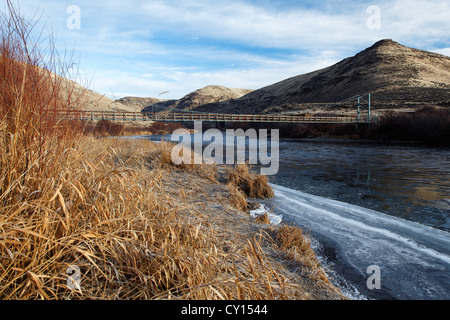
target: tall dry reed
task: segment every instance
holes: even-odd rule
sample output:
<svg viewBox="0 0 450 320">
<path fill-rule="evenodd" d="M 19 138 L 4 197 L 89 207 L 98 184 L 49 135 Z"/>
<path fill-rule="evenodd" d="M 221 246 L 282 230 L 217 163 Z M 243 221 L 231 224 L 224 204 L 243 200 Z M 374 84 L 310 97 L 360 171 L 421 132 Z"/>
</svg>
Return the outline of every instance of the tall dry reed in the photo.
<svg viewBox="0 0 450 320">
<path fill-rule="evenodd" d="M 31 178 L 35 176 L 45 176 L 57 170 L 55 159 L 65 156 L 66 150 L 76 139 L 76 132 L 73 125 L 69 125 L 58 122 L 54 115 L 54 111 L 59 109 L 76 108 L 77 98 L 72 94 L 69 82 L 56 74 L 65 75 L 69 69 L 68 65 L 61 61 L 53 45 L 51 38 L 39 39 L 32 36 L 40 33 L 35 29 L 36 25 L 25 20 L 11 2 L 6 1 L 9 12 L 1 14 L 0 19 L 1 40 L 0 47 L 0 147 L 2 151 L 0 160 L 1 166 L 0 186 L 1 194 L 0 203 L 4 206 L 12 205 L 17 199 L 26 198 L 32 194 L 37 197 L 39 192 L 45 188 L 46 180 Z"/>
<path fill-rule="evenodd" d="M 193 179 L 203 178 L 202 183 L 216 183 L 216 170 L 208 166 L 190 167 L 176 167 L 168 161 L 169 145 L 139 142 L 139 148 L 130 142 L 108 139 L 100 140 L 81 136 L 76 125 L 58 122 L 52 115 L 56 109 L 75 108 L 84 98 L 73 94 L 69 85 L 60 75 L 66 69 L 50 45 L 50 52 L 41 51 L 43 43 L 32 39 L 34 24 L 25 21 L 14 6 L 7 0 L 9 12 L 1 16 L 0 79 L 0 299 L 276 299 L 305 298 L 301 290 L 273 267 L 261 247 L 261 237 L 251 238 L 243 244 L 238 243 L 235 234 L 218 232 L 215 224 L 207 223 L 198 207 L 184 206 L 182 199 L 187 198 L 185 190 L 168 190 L 167 181 L 182 170 Z M 174 192 L 185 197 L 173 198 Z"/>
</svg>

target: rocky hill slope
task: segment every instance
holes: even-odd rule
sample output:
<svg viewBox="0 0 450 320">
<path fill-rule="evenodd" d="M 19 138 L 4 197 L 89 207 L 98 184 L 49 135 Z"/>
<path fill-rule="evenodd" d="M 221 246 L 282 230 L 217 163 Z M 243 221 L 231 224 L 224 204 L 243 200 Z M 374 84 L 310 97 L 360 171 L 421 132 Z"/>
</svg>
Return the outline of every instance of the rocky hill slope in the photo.
<svg viewBox="0 0 450 320">
<path fill-rule="evenodd" d="M 365 50 L 332 66 L 306 74 L 296 76 L 252 92 L 238 99 L 218 103 L 206 104 L 195 109 L 199 111 L 237 113 L 263 113 L 301 108 L 306 105 L 313 103 L 327 103 L 340 101 L 359 94 L 372 93 L 379 107 L 388 108 L 397 108 L 421 103 L 434 104 L 441 104 L 450 101 L 450 57 L 404 46 L 392 40 L 381 40 Z"/>
<path fill-rule="evenodd" d="M 237 89 L 214 85 L 208 86 L 190 93 L 178 100 L 165 100 L 149 97 L 126 97 L 115 100 L 111 99 L 92 90 L 87 89 L 75 82 L 67 80 L 67 85 L 74 90 L 75 95 L 79 94 L 84 95 L 83 109 L 91 111 L 119 111 L 132 112 L 151 111 L 153 110 L 158 111 L 164 108 L 173 108 L 190 110 L 205 104 L 220 102 L 237 99 L 253 91 L 246 89 Z"/>
<path fill-rule="evenodd" d="M 130 112 L 139 112 L 142 110 L 142 106 L 138 104 L 133 101 L 132 102 L 126 98 L 115 100 L 109 98 L 104 95 L 100 94 L 81 85 L 73 81 L 65 79 L 65 83 L 64 84 L 67 88 L 67 92 L 71 93 L 72 99 L 76 99 L 81 101 L 80 106 L 83 110 L 94 111 L 107 111 Z M 140 100 L 146 98 L 137 98 Z"/>
<path fill-rule="evenodd" d="M 126 106 L 130 108 L 133 108 L 140 112 L 141 110 L 150 105 L 151 105 L 165 101 L 167 101 L 163 99 L 159 99 L 151 97 L 125 97 L 114 101 L 117 103 L 119 103 Z"/>
<path fill-rule="evenodd" d="M 203 88 L 197 90 L 188 94 L 182 98 L 178 100 L 171 100 L 161 101 L 154 104 L 149 104 L 143 111 L 159 110 L 159 108 L 174 108 L 186 110 L 191 110 L 206 104 L 215 103 L 234 100 L 239 98 L 253 91 L 248 89 L 243 89 L 229 88 L 221 86 L 215 85 L 210 85 Z"/>
<path fill-rule="evenodd" d="M 211 85 L 195 91 L 187 95 L 181 99 L 176 102 L 175 106 L 180 109 L 190 110 L 205 104 L 209 103 L 213 103 L 232 100 L 237 99 L 253 91 L 252 90 L 244 89 L 237 89 L 214 85 Z"/>
</svg>

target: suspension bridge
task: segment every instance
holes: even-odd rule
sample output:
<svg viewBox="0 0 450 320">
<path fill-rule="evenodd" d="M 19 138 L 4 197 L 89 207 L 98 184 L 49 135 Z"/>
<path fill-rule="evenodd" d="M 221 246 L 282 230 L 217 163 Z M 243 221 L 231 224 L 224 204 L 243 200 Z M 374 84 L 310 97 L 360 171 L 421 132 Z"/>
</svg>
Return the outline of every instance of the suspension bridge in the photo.
<svg viewBox="0 0 450 320">
<path fill-rule="evenodd" d="M 243 122 L 247 123 L 251 122 L 256 123 L 286 123 L 309 124 L 370 124 L 378 121 L 379 116 L 373 113 L 371 103 L 371 94 L 365 96 L 356 96 L 346 100 L 331 104 L 334 106 L 341 104 L 347 104 L 353 102 L 357 102 L 355 113 L 351 115 L 347 114 L 318 115 L 296 111 L 267 114 L 231 114 L 219 113 L 195 112 L 187 110 L 172 108 L 165 108 L 165 110 L 146 112 L 95 111 L 79 110 L 60 110 L 55 112 L 58 119 L 73 120 L 96 121 L 104 120 L 117 121 L 182 122 L 196 121 L 209 122 L 231 122 L 236 123 Z"/>
</svg>

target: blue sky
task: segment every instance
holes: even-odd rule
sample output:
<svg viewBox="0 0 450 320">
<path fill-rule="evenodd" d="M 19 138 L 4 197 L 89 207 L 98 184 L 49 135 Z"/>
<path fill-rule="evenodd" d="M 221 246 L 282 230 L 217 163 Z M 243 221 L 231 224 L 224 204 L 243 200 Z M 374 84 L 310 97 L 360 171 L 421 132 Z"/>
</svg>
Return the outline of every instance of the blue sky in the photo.
<svg viewBox="0 0 450 320">
<path fill-rule="evenodd" d="M 18 5 L 25 17 L 40 16 L 39 23 L 55 34 L 58 51 L 74 50 L 74 60 L 80 67 L 76 81 L 112 98 L 128 96 L 153 97 L 168 99 L 176 99 L 207 85 L 221 85 L 233 88 L 257 89 L 294 76 L 329 66 L 370 46 L 380 39 L 389 38 L 408 46 L 450 55 L 450 0 L 439 0 L 349 1 L 345 0 L 307 1 L 230 0 L 226 1 L 184 0 L 93 1 L 81 0 L 19 0 Z"/>
</svg>

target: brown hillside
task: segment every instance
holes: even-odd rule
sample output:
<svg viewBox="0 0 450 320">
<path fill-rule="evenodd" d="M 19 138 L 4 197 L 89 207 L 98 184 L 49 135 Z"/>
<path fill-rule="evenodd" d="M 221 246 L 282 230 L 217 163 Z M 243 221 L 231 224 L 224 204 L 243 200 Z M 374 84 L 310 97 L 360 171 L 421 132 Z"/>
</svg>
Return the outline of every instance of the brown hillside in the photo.
<svg viewBox="0 0 450 320">
<path fill-rule="evenodd" d="M 213 103 L 237 99 L 251 92 L 253 90 L 241 89 L 234 89 L 215 85 L 211 85 L 195 91 L 187 95 L 181 99 L 177 101 L 176 106 L 177 108 L 190 110 L 205 104 L 209 103 Z"/>
<path fill-rule="evenodd" d="M 159 110 L 158 107 L 165 108 L 174 108 L 187 110 L 191 110 L 201 106 L 205 104 L 222 102 L 237 99 L 251 92 L 253 90 L 245 89 L 241 89 L 229 88 L 215 85 L 211 85 L 206 87 L 202 88 L 188 94 L 182 98 L 178 100 L 172 100 L 162 101 L 152 104 L 154 105 L 148 104 L 147 106 L 143 111 Z"/>
<path fill-rule="evenodd" d="M 392 40 L 381 40 L 369 48 L 332 66 L 310 73 L 293 77 L 252 92 L 236 100 L 213 104 L 203 105 L 195 110 L 202 111 L 237 113 L 262 113 L 274 110 L 300 108 L 302 104 L 338 102 L 359 94 L 372 93 L 378 104 L 384 107 L 397 107 L 403 104 L 425 102 L 431 104 L 438 104 L 450 100 L 450 58 L 446 56 L 421 50 L 406 47 Z"/>
<path fill-rule="evenodd" d="M 68 88 L 67 92 L 72 92 L 72 99 L 82 99 L 82 102 L 78 103 L 83 110 L 94 111 L 107 111 L 130 112 L 140 112 L 142 108 L 138 105 L 130 103 L 120 100 L 116 100 L 116 101 L 87 88 L 75 82 L 70 80 L 64 79 L 63 81 L 64 85 Z"/>
<path fill-rule="evenodd" d="M 123 105 L 136 109 L 136 111 L 140 111 L 146 107 L 160 102 L 165 101 L 166 100 L 149 97 L 125 97 L 117 100 L 114 102 L 120 103 Z"/>
</svg>

